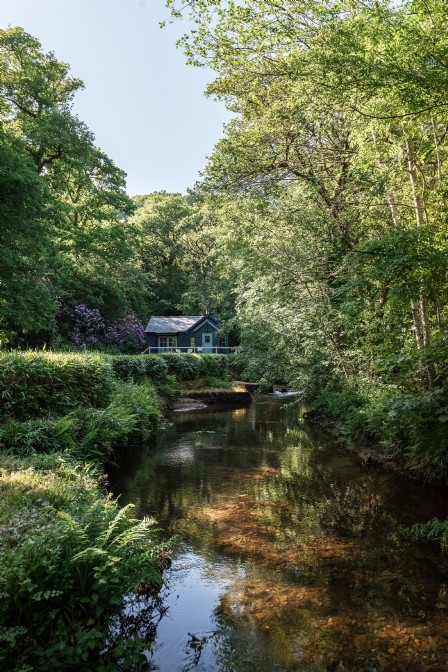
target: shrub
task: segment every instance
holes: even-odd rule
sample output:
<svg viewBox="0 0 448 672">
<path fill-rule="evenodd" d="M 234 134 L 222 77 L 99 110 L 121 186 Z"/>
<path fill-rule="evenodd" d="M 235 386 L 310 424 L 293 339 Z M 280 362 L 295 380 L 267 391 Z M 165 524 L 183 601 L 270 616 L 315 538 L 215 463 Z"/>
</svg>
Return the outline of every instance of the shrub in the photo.
<svg viewBox="0 0 448 672">
<path fill-rule="evenodd" d="M 408 536 L 412 539 L 419 542 L 436 541 L 440 544 L 441 549 L 446 552 L 448 549 L 448 519 L 442 521 L 434 517 L 433 519 L 425 523 L 415 524 L 406 530 Z"/>
<path fill-rule="evenodd" d="M 83 304 L 76 304 L 70 311 L 66 311 L 66 323 L 70 325 L 69 330 L 69 334 L 71 342 L 78 347 L 84 344 L 95 347 L 104 340 L 105 332 L 105 323 L 98 309 L 94 308 L 92 309 Z"/>
<path fill-rule="evenodd" d="M 370 407 L 370 425 L 383 440 L 386 445 L 397 450 L 404 450 L 410 457 L 421 465 L 425 465 L 431 470 L 435 470 L 445 478 L 448 474 L 448 434 L 447 430 L 448 416 L 448 396 L 443 388 L 437 388 L 422 394 L 407 394 L 397 389 L 390 387 L 384 389 L 375 403 Z"/>
<path fill-rule="evenodd" d="M 205 387 L 209 388 L 222 389 L 230 389 L 233 387 L 231 382 L 210 376 L 205 376 L 203 380 Z"/>
<path fill-rule="evenodd" d="M 183 353 L 163 353 L 156 357 L 165 362 L 169 373 L 176 376 L 177 380 L 192 380 L 209 376 L 214 378 L 225 379 L 228 374 L 228 355 L 206 355 Z M 156 356 L 149 355 L 150 359 Z"/>
<path fill-rule="evenodd" d="M 200 360 L 201 362 L 201 377 L 210 377 L 224 380 L 228 375 L 228 355 L 222 355 L 216 354 L 214 355 L 202 355 Z"/>
<path fill-rule="evenodd" d="M 0 668 L 14 671 L 33 670 L 41 672 L 51 669 L 116 669 L 116 665 L 106 666 L 101 664 L 101 652 L 107 639 L 110 658 L 123 659 L 123 641 L 109 629 L 110 617 L 121 612 L 125 596 L 136 592 L 140 584 L 160 584 L 161 580 L 158 564 L 160 549 L 154 540 L 153 522 L 147 519 L 137 523 L 133 518 L 130 506 L 120 510 L 115 501 L 105 497 L 98 485 L 98 477 L 90 468 L 61 461 L 55 458 L 50 468 L 49 459 L 43 469 L 33 468 L 30 462 L 11 461 L 0 473 L 0 493 L 2 501 L 0 522 Z M 141 650 L 147 647 L 147 642 L 140 641 Z"/>
<path fill-rule="evenodd" d="M 150 436 L 157 428 L 162 414 L 158 407 L 158 397 L 155 388 L 148 380 L 138 385 L 122 384 L 118 389 L 113 402 L 112 407 L 117 408 L 124 408 L 134 417 L 134 425 L 128 432 L 126 436 L 127 442 L 134 443 L 147 440 Z"/>
<path fill-rule="evenodd" d="M 114 449 L 121 444 L 126 445 L 130 434 L 135 430 L 137 422 L 131 410 L 124 404 L 118 403 L 114 400 L 110 406 L 105 409 L 97 409 L 90 407 L 81 407 L 70 415 L 74 421 L 74 432 L 76 447 L 74 452 L 80 459 L 102 461 L 110 455 Z"/>
<path fill-rule="evenodd" d="M 45 413 L 64 413 L 79 405 L 91 405 L 95 407 L 104 407 L 109 403 L 114 386 L 114 382 L 111 363 L 104 357 L 87 353 L 69 354 L 25 351 L 0 354 L 0 415 L 10 415 L 18 419 L 26 420 Z"/>
<path fill-rule="evenodd" d="M 131 380 L 137 381 L 142 380 L 145 378 L 147 371 L 147 363 L 143 356 L 133 355 L 135 356 L 121 355 L 120 355 L 110 357 L 111 360 L 113 371 L 115 375 L 118 379 L 126 381 Z"/>
<path fill-rule="evenodd" d="M 15 420 L 10 420 L 0 427 L 0 447 L 22 457 L 49 452 L 68 451 L 81 459 L 102 461 L 116 449 L 146 440 L 157 429 L 161 414 L 158 408 L 158 398 L 154 387 L 146 381 L 138 385 L 123 383 L 119 385 L 109 406 L 101 409 L 81 406 L 67 415 L 56 418 L 43 418 L 22 422 Z"/>
<path fill-rule="evenodd" d="M 162 399 L 172 401 L 177 398 L 179 393 L 176 386 L 176 380 L 175 376 L 171 375 L 166 375 L 164 378 L 156 383 L 157 387 L 157 391 L 159 395 Z"/>
<path fill-rule="evenodd" d="M 201 355 L 184 353 L 162 353 L 159 357 L 163 358 L 163 360 L 167 365 L 169 374 L 174 375 L 179 380 L 191 380 L 200 378 L 202 374 L 202 370 Z"/>
<path fill-rule="evenodd" d="M 143 327 L 140 321 L 132 314 L 127 314 L 120 320 L 113 323 L 106 329 L 105 338 L 105 343 L 117 348 L 123 352 L 141 352 L 144 347 L 145 340 Z"/>
<path fill-rule="evenodd" d="M 28 456 L 38 453 L 60 452 L 75 449 L 75 418 L 69 415 L 56 418 L 40 418 L 23 422 L 15 420 L 10 420 L 0 427 L 0 448 L 20 456 Z"/>
<path fill-rule="evenodd" d="M 225 356 L 229 373 L 229 375 L 234 379 L 241 379 L 242 376 L 245 376 L 245 361 L 244 354 L 237 352 L 233 352 Z M 259 377 L 256 377 L 256 381 L 258 382 Z"/>
<path fill-rule="evenodd" d="M 161 356 L 157 355 L 142 355 L 141 358 L 145 361 L 146 365 L 146 376 L 151 380 L 158 381 L 164 379 L 169 372 L 167 363 Z"/>
</svg>

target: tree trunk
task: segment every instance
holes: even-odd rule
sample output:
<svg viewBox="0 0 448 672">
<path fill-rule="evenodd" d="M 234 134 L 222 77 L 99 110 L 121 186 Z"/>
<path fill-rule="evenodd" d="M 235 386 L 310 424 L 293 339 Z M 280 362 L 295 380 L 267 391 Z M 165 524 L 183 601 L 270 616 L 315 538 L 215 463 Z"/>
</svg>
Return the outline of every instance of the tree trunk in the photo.
<svg viewBox="0 0 448 672">
<path fill-rule="evenodd" d="M 415 301 L 410 302 L 413 316 L 417 346 L 419 349 L 429 347 L 431 342 L 431 335 L 428 314 L 428 290 L 424 278 L 420 279 L 420 290 L 418 302 L 418 308 Z M 422 228 L 426 222 L 426 214 L 425 207 L 419 192 L 417 172 L 412 145 L 408 140 L 405 145 L 408 171 L 410 179 L 415 218 L 417 227 Z M 434 374 L 433 367 L 425 365 L 421 362 L 420 369 L 420 374 L 428 389 L 432 388 L 434 381 Z"/>
</svg>

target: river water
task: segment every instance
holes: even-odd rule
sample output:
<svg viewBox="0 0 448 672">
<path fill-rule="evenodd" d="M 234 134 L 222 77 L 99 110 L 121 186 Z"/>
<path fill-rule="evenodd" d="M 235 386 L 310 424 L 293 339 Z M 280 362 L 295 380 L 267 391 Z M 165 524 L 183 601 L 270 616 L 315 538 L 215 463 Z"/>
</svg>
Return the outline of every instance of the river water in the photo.
<svg viewBox="0 0 448 672">
<path fill-rule="evenodd" d="M 375 467 L 364 466 L 358 456 L 347 451 L 324 433 L 301 422 L 298 406 L 285 408 L 285 400 L 261 395 L 247 408 L 172 414 L 157 436 L 157 444 L 129 457 L 111 477 L 111 487 L 123 503 L 134 502 L 138 516 L 154 516 L 166 535 L 179 534 L 172 567 L 165 575 L 168 584 L 161 595 L 168 611 L 159 624 L 151 655 L 152 669 L 167 672 L 267 672 L 368 671 L 407 672 L 448 670 L 448 562 L 433 545 L 415 544 L 402 533 L 409 524 L 447 514 L 446 496 Z"/>
</svg>

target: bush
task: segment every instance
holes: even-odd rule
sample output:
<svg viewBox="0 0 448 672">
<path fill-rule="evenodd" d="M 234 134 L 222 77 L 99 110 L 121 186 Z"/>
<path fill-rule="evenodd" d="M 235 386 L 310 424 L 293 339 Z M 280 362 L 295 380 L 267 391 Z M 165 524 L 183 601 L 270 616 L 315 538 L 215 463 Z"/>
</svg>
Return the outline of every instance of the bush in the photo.
<svg viewBox="0 0 448 672">
<path fill-rule="evenodd" d="M 104 407 L 109 403 L 114 387 L 114 382 L 111 363 L 107 358 L 97 355 L 82 353 L 77 354 L 45 353 L 27 351 L 0 354 L 0 416 L 9 415 L 18 419 L 26 420 L 47 413 L 61 414 L 81 405 L 90 405 L 96 407 Z"/>
<path fill-rule="evenodd" d="M 144 357 L 136 355 L 132 356 L 124 355 L 118 355 L 110 357 L 114 374 L 118 379 L 126 381 L 131 380 L 138 381 L 144 379 L 147 373 L 147 363 Z"/>
<path fill-rule="evenodd" d="M 431 541 L 435 541 L 439 543 L 442 550 L 446 552 L 448 549 L 448 519 L 442 521 L 436 518 L 435 518 L 425 523 L 415 524 L 406 530 L 408 536 L 415 541 L 424 542 Z"/>
<path fill-rule="evenodd" d="M 147 440 L 150 436 L 157 428 L 162 414 L 158 407 L 158 397 L 155 388 L 148 380 L 138 385 L 122 384 L 118 389 L 113 402 L 112 407 L 117 408 L 125 408 L 134 417 L 134 425 L 127 434 L 126 437 L 128 443 L 134 443 Z"/>
<path fill-rule="evenodd" d="M 185 353 L 162 353 L 156 357 L 162 360 L 167 366 L 168 372 L 176 377 L 180 381 L 197 379 L 208 376 L 221 379 L 225 379 L 228 374 L 228 356 L 215 354 L 211 355 L 205 355 Z M 149 355 L 151 359 L 157 356 Z"/>
<path fill-rule="evenodd" d="M 225 389 L 231 389 L 233 386 L 231 382 L 210 376 L 205 376 L 203 380 L 204 385 L 206 388 Z"/>
<path fill-rule="evenodd" d="M 158 408 L 158 398 L 154 387 L 147 381 L 138 385 L 123 383 L 119 385 L 109 406 L 102 409 L 81 406 L 67 415 L 57 418 L 44 418 L 22 422 L 15 420 L 8 421 L 0 429 L 0 447 L 16 455 L 23 457 L 41 453 L 67 451 L 81 459 L 102 461 L 116 449 L 146 440 L 157 428 L 161 414 Z"/>
<path fill-rule="evenodd" d="M 173 375 L 180 381 L 197 379 L 201 377 L 203 369 L 202 368 L 201 355 L 184 353 L 163 353 L 159 355 L 167 365 L 169 374 Z"/>
<path fill-rule="evenodd" d="M 49 669 L 94 669 L 117 669 L 116 664 L 109 667 L 101 664 L 101 652 L 107 639 L 109 657 L 123 660 L 125 643 L 109 627 L 112 615 L 122 612 L 124 598 L 137 591 L 140 584 L 160 584 L 161 578 L 158 563 L 160 549 L 155 542 L 152 521 L 146 519 L 140 522 L 133 520 L 130 506 L 120 510 L 115 501 L 105 497 L 98 485 L 98 476 L 89 468 L 55 459 L 52 466 L 47 458 L 44 469 L 32 468 L 32 462 L 11 461 L 0 473 L 0 494 L 2 502 L 0 523 L 0 668 L 12 671 L 33 670 L 43 672 Z M 148 647 L 147 642 L 140 641 L 141 650 Z"/>
<path fill-rule="evenodd" d="M 313 406 L 334 422 L 334 432 L 351 440 L 358 439 L 366 435 L 367 425 L 365 406 L 365 400 L 359 392 L 342 383 L 323 391 L 319 393 L 313 402 Z"/>
<path fill-rule="evenodd" d="M 158 355 L 142 355 L 141 358 L 145 361 L 146 365 L 146 376 L 151 380 L 158 381 L 163 380 L 168 373 L 168 365 L 162 357 Z"/>
<path fill-rule="evenodd" d="M 414 460 L 445 477 L 448 477 L 448 434 L 447 430 L 448 416 L 448 397 L 443 388 L 437 388 L 422 394 L 406 394 L 399 390 L 391 387 L 384 389 L 375 404 L 369 409 L 370 417 L 370 425 L 378 435 L 382 437 L 384 443 L 391 448 L 403 451 Z"/>
<path fill-rule="evenodd" d="M 178 397 L 179 393 L 176 384 L 176 380 L 175 376 L 171 375 L 166 375 L 163 379 L 156 382 L 156 386 L 157 392 L 161 400 L 165 400 L 172 401 Z"/>
<path fill-rule="evenodd" d="M 40 418 L 23 422 L 11 419 L 0 427 L 0 448 L 23 457 L 32 455 L 36 453 L 47 453 L 68 451 L 75 450 L 75 431 L 76 419 L 71 415 L 54 418 Z"/>
<path fill-rule="evenodd" d="M 228 355 L 222 355 L 216 354 L 214 355 L 202 355 L 200 360 L 201 362 L 201 377 L 210 377 L 223 380 L 227 378 L 228 374 Z"/>
</svg>

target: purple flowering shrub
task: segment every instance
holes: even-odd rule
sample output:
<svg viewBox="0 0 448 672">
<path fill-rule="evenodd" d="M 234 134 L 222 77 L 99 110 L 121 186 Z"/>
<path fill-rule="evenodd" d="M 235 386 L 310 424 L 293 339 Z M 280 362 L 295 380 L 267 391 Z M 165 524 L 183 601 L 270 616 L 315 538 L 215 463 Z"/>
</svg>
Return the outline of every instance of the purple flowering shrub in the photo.
<svg viewBox="0 0 448 672">
<path fill-rule="evenodd" d="M 106 326 L 98 309 L 90 309 L 84 304 L 78 304 L 73 307 L 70 316 L 72 327 L 69 332 L 70 339 L 75 346 L 82 346 L 85 342 L 86 345 L 95 347 L 101 344 L 104 340 L 106 330 Z"/>
<path fill-rule="evenodd" d="M 129 313 L 120 320 L 113 323 L 107 328 L 106 339 L 107 344 L 117 347 L 120 351 L 128 353 L 131 352 L 140 352 L 143 348 L 145 340 L 143 327 L 139 320 L 132 314 Z"/>
<path fill-rule="evenodd" d="M 142 325 L 135 315 L 129 313 L 121 319 L 109 324 L 105 322 L 98 309 L 87 307 L 83 302 L 71 307 L 66 307 L 62 314 L 64 325 L 63 331 L 70 342 L 77 347 L 82 347 L 84 343 L 90 349 L 107 347 L 116 349 L 124 353 L 140 352 L 144 346 L 144 331 Z"/>
</svg>

